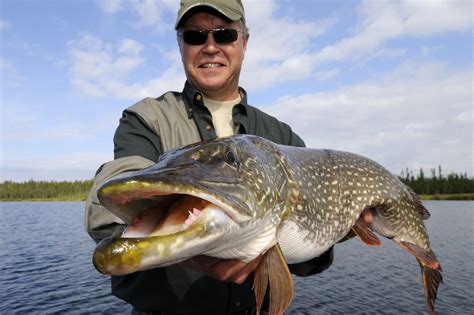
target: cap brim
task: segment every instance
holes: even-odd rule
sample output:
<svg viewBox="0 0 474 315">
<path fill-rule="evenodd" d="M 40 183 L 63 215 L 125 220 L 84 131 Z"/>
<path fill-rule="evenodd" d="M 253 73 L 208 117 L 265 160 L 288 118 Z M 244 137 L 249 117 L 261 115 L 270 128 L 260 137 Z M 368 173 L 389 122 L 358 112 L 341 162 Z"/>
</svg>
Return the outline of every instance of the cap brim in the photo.
<svg viewBox="0 0 474 315">
<path fill-rule="evenodd" d="M 197 8 L 198 7 L 208 7 L 223 15 L 225 17 L 232 21 L 237 21 L 241 19 L 242 17 L 238 14 L 235 13 L 230 10 L 223 10 L 211 4 L 198 3 L 189 7 L 179 15 L 176 21 L 175 25 L 175 29 L 177 29 L 182 20 L 186 15 L 188 13 L 193 9 Z"/>
</svg>

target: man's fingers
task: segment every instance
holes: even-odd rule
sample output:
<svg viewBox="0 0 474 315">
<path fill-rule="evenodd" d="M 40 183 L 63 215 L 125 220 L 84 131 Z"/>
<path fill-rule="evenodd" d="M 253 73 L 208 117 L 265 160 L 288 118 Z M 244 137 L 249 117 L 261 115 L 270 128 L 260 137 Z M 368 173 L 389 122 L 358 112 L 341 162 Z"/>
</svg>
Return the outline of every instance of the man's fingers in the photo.
<svg viewBox="0 0 474 315">
<path fill-rule="evenodd" d="M 236 259 L 226 260 L 201 255 L 180 263 L 184 266 L 198 271 L 205 275 L 209 276 L 218 280 L 232 282 L 240 284 L 244 282 L 249 275 L 257 268 L 263 256 L 260 256 L 248 263 Z"/>
<path fill-rule="evenodd" d="M 238 284 L 242 284 L 253 271 L 257 268 L 261 261 L 263 257 L 264 256 L 260 256 L 255 259 L 247 264 L 240 270 L 235 274 L 232 277 L 231 281 Z"/>
<path fill-rule="evenodd" d="M 233 277 L 242 270 L 246 268 L 247 263 L 237 260 L 232 259 L 234 260 L 223 260 L 215 265 L 213 266 L 216 277 L 217 278 L 222 281 L 229 281 L 233 282 Z"/>
<path fill-rule="evenodd" d="M 223 261 L 221 260 L 223 259 L 207 256 L 201 255 L 199 256 L 195 256 L 195 257 L 191 259 L 196 263 L 205 268 L 211 268 L 215 265 Z"/>
</svg>

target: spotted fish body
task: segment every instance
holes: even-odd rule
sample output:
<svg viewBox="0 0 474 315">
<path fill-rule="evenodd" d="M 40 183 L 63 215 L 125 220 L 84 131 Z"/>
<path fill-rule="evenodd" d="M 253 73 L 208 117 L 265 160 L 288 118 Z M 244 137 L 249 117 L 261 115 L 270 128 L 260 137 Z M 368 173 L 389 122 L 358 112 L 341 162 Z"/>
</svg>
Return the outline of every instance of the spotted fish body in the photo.
<svg viewBox="0 0 474 315">
<path fill-rule="evenodd" d="M 352 153 L 330 150 L 300 149 L 282 147 L 282 151 L 293 172 L 293 176 L 298 184 L 298 200 L 292 212 L 291 218 L 283 223 L 283 229 L 280 244 L 284 254 L 296 245 L 299 252 L 308 252 L 308 248 L 319 249 L 317 255 L 323 252 L 346 235 L 354 226 L 363 210 L 371 210 L 376 214 L 370 227 L 380 234 L 396 241 L 407 241 L 417 245 L 425 250 L 430 251 L 428 236 L 422 220 L 429 216 L 415 195 L 396 177 L 374 161 Z M 287 233 L 299 235 L 302 242 L 298 242 L 284 246 Z"/>
<path fill-rule="evenodd" d="M 249 261 L 262 254 L 264 258 L 255 275 L 255 293 L 259 310 L 269 282 L 270 290 L 270 314 L 280 314 L 288 306 L 292 296 L 292 281 L 286 264 L 306 261 L 322 254 L 339 241 L 354 232 L 368 245 L 379 245 L 380 241 L 373 232 L 392 239 L 417 258 L 421 266 L 425 295 L 429 308 L 433 311 L 438 285 L 442 280 L 439 262 L 431 249 L 423 220 L 430 216 L 414 193 L 380 165 L 369 159 L 352 153 L 281 146 L 256 136 L 241 135 L 196 144 L 166 152 L 155 166 L 105 183 L 99 190 L 99 199 L 104 206 L 128 223 L 130 229 L 120 238 L 109 238 L 100 243 L 94 252 L 94 264 L 99 271 L 106 274 L 124 274 L 169 265 L 202 254 L 226 259 L 231 258 Z M 368 212 L 374 217 L 370 225 L 360 219 L 361 214 Z M 272 299 L 272 295 L 285 297 Z"/>
</svg>

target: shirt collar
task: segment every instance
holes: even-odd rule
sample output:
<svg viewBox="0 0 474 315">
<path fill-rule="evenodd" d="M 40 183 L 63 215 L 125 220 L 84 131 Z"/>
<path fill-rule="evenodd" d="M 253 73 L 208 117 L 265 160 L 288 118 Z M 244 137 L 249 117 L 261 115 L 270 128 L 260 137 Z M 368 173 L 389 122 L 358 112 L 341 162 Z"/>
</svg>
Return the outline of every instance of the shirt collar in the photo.
<svg viewBox="0 0 474 315">
<path fill-rule="evenodd" d="M 198 108 L 202 108 L 202 104 L 203 96 L 201 92 L 192 88 L 190 84 L 186 81 L 182 94 L 183 99 L 185 104 L 189 120 L 193 117 L 193 111 Z M 239 87 L 239 91 L 241 99 L 240 103 L 235 106 L 233 111 L 234 117 L 237 112 L 247 117 L 248 108 L 247 97 L 247 93 L 243 88 Z"/>
</svg>

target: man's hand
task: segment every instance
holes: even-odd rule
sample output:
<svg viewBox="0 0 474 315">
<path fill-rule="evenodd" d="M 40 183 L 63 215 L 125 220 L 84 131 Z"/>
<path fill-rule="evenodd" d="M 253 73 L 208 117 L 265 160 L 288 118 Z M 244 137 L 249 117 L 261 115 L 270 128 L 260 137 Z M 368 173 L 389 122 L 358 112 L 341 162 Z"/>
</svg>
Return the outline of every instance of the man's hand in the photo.
<svg viewBox="0 0 474 315">
<path fill-rule="evenodd" d="M 234 259 L 227 260 L 201 255 L 192 258 L 181 263 L 182 266 L 198 271 L 205 275 L 221 281 L 232 282 L 238 284 L 242 284 L 251 273 L 257 268 L 263 257 L 264 256 L 259 256 L 255 259 L 247 263 Z"/>
</svg>

